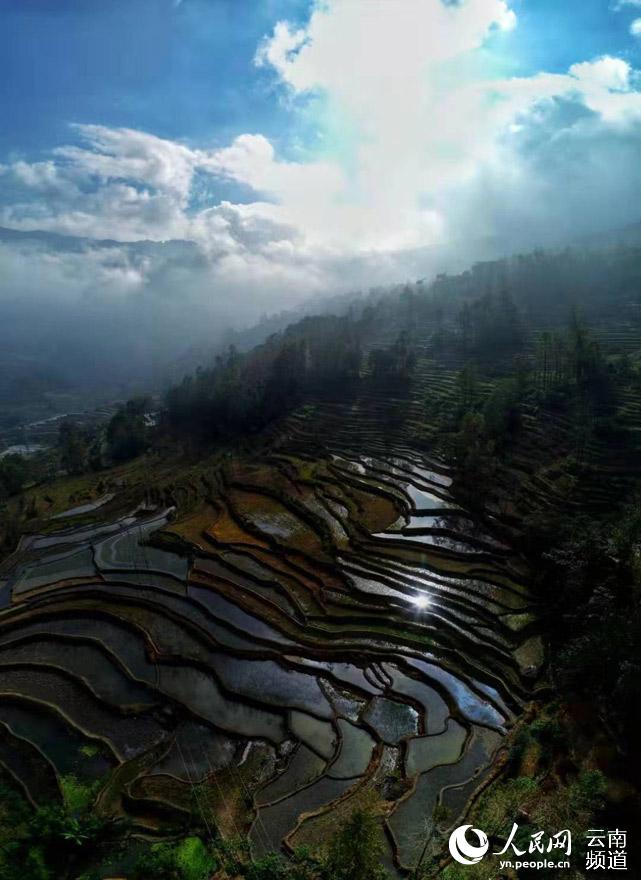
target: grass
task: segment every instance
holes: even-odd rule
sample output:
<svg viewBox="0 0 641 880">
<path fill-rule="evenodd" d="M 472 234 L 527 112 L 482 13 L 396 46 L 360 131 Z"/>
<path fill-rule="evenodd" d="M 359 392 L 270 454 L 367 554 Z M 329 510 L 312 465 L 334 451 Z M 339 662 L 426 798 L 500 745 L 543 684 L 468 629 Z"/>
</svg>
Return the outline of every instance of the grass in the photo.
<svg viewBox="0 0 641 880">
<path fill-rule="evenodd" d="M 60 784 L 66 808 L 72 813 L 82 812 L 87 809 L 93 802 L 101 785 L 100 779 L 92 784 L 82 783 L 73 773 L 60 777 Z"/>
<path fill-rule="evenodd" d="M 80 747 L 79 752 L 82 757 L 86 759 L 91 759 L 95 757 L 99 754 L 100 750 L 98 746 L 94 744 L 87 743 Z"/>
</svg>

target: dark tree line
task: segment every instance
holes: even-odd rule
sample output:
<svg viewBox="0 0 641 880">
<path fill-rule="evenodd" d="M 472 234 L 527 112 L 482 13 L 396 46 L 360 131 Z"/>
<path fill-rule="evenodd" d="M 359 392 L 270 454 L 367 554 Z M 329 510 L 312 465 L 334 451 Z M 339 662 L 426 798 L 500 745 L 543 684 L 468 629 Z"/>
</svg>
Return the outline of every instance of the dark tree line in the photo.
<svg viewBox="0 0 641 880">
<path fill-rule="evenodd" d="M 409 333 L 402 330 L 396 341 L 391 346 L 372 349 L 369 355 L 368 363 L 373 379 L 409 379 L 416 365 L 416 351 L 411 342 Z"/>
<path fill-rule="evenodd" d="M 233 437 L 246 432 L 256 432 L 273 420 L 284 415 L 302 402 L 306 395 L 337 388 L 345 389 L 360 377 L 362 358 L 360 343 L 360 324 L 349 317 L 322 316 L 307 318 L 270 339 L 264 344 L 243 355 L 231 347 L 226 354 L 218 356 L 213 366 L 198 370 L 168 391 L 165 399 L 167 423 L 171 429 L 196 434 L 211 440 Z"/>
<path fill-rule="evenodd" d="M 471 355 L 480 360 L 496 360 L 499 356 L 509 357 L 522 348 L 525 337 L 525 333 L 519 312 L 508 290 L 503 288 L 497 295 L 489 291 L 471 302 L 464 302 L 457 317 L 461 345 L 466 355 Z"/>
<path fill-rule="evenodd" d="M 571 453 L 579 466 L 583 463 L 589 440 L 594 437 L 611 438 L 617 430 L 615 414 L 621 385 L 633 381 L 636 372 L 627 361 L 611 361 L 605 357 L 590 328 L 576 309 L 572 309 L 564 327 L 541 333 L 536 345 L 525 336 L 521 336 L 521 347 L 513 347 L 511 360 L 506 365 L 504 348 L 496 348 L 492 357 L 491 347 L 476 357 L 472 355 L 465 366 L 458 372 L 455 403 L 441 419 L 446 435 L 446 449 L 458 477 L 458 487 L 473 505 L 489 486 L 499 465 L 509 458 L 511 450 L 521 433 L 525 411 L 543 416 L 546 411 L 556 411 L 565 417 L 569 426 L 569 446 L 565 453 Z M 514 324 L 510 317 L 507 326 Z"/>
<path fill-rule="evenodd" d="M 130 400 L 120 406 L 105 427 L 95 426 L 91 428 L 82 427 L 71 419 L 66 419 L 60 424 L 57 447 L 60 466 L 68 475 L 78 475 L 92 470 L 97 471 L 110 464 L 124 462 L 134 458 L 146 451 L 152 443 L 151 402 L 148 397 L 138 397 Z"/>
</svg>

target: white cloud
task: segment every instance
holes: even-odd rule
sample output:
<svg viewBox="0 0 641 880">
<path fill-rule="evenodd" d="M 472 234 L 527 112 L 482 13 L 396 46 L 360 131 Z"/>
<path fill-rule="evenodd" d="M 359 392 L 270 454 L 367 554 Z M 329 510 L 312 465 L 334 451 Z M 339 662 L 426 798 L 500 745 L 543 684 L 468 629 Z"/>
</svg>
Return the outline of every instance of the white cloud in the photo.
<svg viewBox="0 0 641 880">
<path fill-rule="evenodd" d="M 626 91 L 630 84 L 630 65 L 623 60 L 609 56 L 603 56 L 595 61 L 578 63 L 573 64 L 569 69 L 569 73 L 585 85 L 617 91 Z"/>
<path fill-rule="evenodd" d="M 307 202 L 322 199 L 331 200 L 340 196 L 346 184 L 342 170 L 334 163 L 317 161 L 304 163 L 277 161 L 273 147 L 267 139 L 261 135 L 244 134 L 236 138 L 229 147 L 214 152 L 203 162 L 202 167 L 212 173 L 223 175 L 249 186 L 257 192 L 276 199 L 280 204 L 293 206 L 302 201 Z"/>
<path fill-rule="evenodd" d="M 306 29 L 294 29 L 284 21 L 277 24 L 272 35 L 258 48 L 257 64 L 272 66 L 294 97 L 320 93 L 328 104 L 328 113 L 348 122 L 355 133 L 348 180 L 338 198 L 335 188 L 300 198 L 292 217 L 332 249 L 366 252 L 415 247 L 437 241 L 442 232 L 442 220 L 429 205 L 419 205 L 424 194 L 469 170 L 475 151 L 484 149 L 483 138 L 464 146 L 465 128 L 479 121 L 484 110 L 456 67 L 481 46 L 492 31 L 512 29 L 516 23 L 516 16 L 504 0 L 471 0 L 459 5 L 446 5 L 439 0 L 408 0 L 401 4 L 379 3 L 316 3 Z M 458 105 L 449 100 L 453 91 L 458 93 Z"/>
<path fill-rule="evenodd" d="M 406 0 L 402 4 L 338 2 L 332 0 L 326 3 L 316 3 L 307 28 L 294 30 L 286 21 L 277 23 L 272 37 L 263 42 L 256 56 L 258 64 L 271 64 L 296 93 L 321 88 L 343 96 L 352 103 L 355 90 L 360 99 L 371 93 L 373 83 L 383 88 L 376 102 L 385 101 L 390 89 L 396 91 L 401 84 L 413 86 L 416 76 L 434 64 L 455 58 L 480 46 L 493 28 L 508 30 L 516 26 L 516 15 L 504 0 L 470 0 L 460 5 L 446 5 L 439 0 Z"/>
<path fill-rule="evenodd" d="M 189 231 L 185 213 L 188 203 L 195 168 L 200 160 L 200 154 L 181 145 L 143 132 L 92 125 L 73 126 L 82 144 L 59 147 L 53 151 L 53 158 L 43 162 L 17 161 L 3 170 L 25 186 L 25 198 L 2 208 L 0 223 L 17 228 L 53 230 L 68 234 L 122 240 L 182 237 Z"/>
<path fill-rule="evenodd" d="M 294 129 L 299 106 L 309 115 L 316 107 L 322 153 L 304 160 L 285 160 L 262 133 L 243 133 L 223 148 L 192 147 L 135 130 L 83 124 L 73 129 L 78 142 L 59 148 L 43 162 L 16 161 L 0 167 L 0 174 L 11 176 L 21 193 L 0 210 L 0 223 L 20 229 L 42 229 L 119 241 L 193 239 L 206 257 L 206 270 L 199 264 L 195 286 L 204 295 L 244 299 L 260 312 L 322 291 L 392 281 L 430 272 L 436 248 L 456 247 L 462 259 L 481 256 L 475 242 L 495 235 L 506 250 L 554 233 L 571 234 L 598 218 L 626 219 L 641 179 L 636 159 L 641 141 L 641 93 L 637 90 L 638 74 L 625 60 L 607 55 L 571 64 L 567 72 L 506 78 L 497 75 L 491 41 L 505 41 L 518 20 L 507 0 L 463 0 L 457 4 L 431 0 L 327 2 L 316 3 L 304 28 L 280 21 L 257 49 L 256 64 L 272 71 L 289 98 Z M 194 208 L 193 197 L 202 175 L 238 183 L 254 193 L 247 205 L 224 201 Z M 158 283 L 158 264 L 144 261 L 113 269 L 114 289 L 130 291 Z M 88 277 L 104 278 L 108 266 L 92 266 Z M 343 134 L 343 143 L 335 144 L 335 130 Z"/>
<path fill-rule="evenodd" d="M 636 37 L 641 37 L 641 18 L 637 18 L 631 23 L 630 28 L 630 34 Z"/>
<path fill-rule="evenodd" d="M 303 225 L 309 229 L 322 212 L 327 245 L 336 246 L 329 231 L 357 252 L 398 250 L 442 243 L 447 237 L 468 233 L 452 227 L 448 194 L 470 184 L 505 156 L 504 137 L 514 127 L 527 125 L 527 116 L 542 101 L 574 99 L 598 116 L 603 125 L 624 127 L 635 123 L 641 112 L 641 96 L 633 89 L 629 63 L 609 56 L 573 65 L 566 74 L 541 74 L 501 81 L 492 76 L 491 53 L 480 53 L 490 35 L 516 26 L 516 15 L 508 3 L 480 0 L 446 5 L 439 0 L 408 0 L 402 4 L 318 2 L 304 30 L 280 22 L 257 52 L 257 64 L 271 65 L 290 94 L 303 100 L 310 94 L 321 94 L 335 118 L 346 119 L 355 131 L 349 187 L 341 202 L 324 200 Z M 520 160 L 517 154 L 507 159 L 512 165 Z"/>
<path fill-rule="evenodd" d="M 258 66 L 269 65 L 282 72 L 286 70 L 292 59 L 292 55 L 301 48 L 307 37 L 304 29 L 292 30 L 287 22 L 281 21 L 276 24 L 272 37 L 263 41 L 256 54 L 255 61 Z"/>
<path fill-rule="evenodd" d="M 139 131 L 128 129 L 114 129 L 103 126 L 86 124 L 74 126 L 85 143 L 84 147 L 67 146 L 54 150 L 55 154 L 67 160 L 77 174 L 97 175 L 102 181 L 133 179 L 176 197 L 181 203 L 185 203 L 189 194 L 194 167 L 198 160 L 198 153 L 182 145 Z"/>
</svg>

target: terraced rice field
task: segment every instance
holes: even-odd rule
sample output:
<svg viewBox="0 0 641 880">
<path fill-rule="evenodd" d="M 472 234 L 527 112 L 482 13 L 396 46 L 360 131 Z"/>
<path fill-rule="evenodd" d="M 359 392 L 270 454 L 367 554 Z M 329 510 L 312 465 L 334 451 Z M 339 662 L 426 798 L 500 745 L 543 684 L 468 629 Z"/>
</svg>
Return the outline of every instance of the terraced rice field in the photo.
<svg viewBox="0 0 641 880">
<path fill-rule="evenodd" d="M 458 822 L 470 800 L 490 776 L 505 735 L 521 713 L 541 661 L 541 643 L 531 630 L 532 604 L 523 562 L 485 525 L 481 527 L 451 500 L 447 470 L 400 440 L 392 448 L 382 442 L 375 401 L 364 406 L 330 405 L 314 420 L 293 416 L 279 442 L 257 462 L 228 462 L 205 505 L 181 520 L 180 511 L 139 509 L 102 522 L 96 505 L 94 525 L 73 526 L 73 509 L 48 532 L 25 539 L 2 589 L 0 620 L 0 761 L 35 804 L 59 795 L 61 776 L 72 773 L 86 780 L 106 778 L 95 805 L 104 815 L 129 816 L 135 833 L 160 837 L 187 827 L 195 798 L 223 835 L 248 835 L 254 853 L 320 844 L 355 806 L 367 801 L 378 813 L 387 866 L 400 875 L 416 866 L 429 839 Z"/>
</svg>

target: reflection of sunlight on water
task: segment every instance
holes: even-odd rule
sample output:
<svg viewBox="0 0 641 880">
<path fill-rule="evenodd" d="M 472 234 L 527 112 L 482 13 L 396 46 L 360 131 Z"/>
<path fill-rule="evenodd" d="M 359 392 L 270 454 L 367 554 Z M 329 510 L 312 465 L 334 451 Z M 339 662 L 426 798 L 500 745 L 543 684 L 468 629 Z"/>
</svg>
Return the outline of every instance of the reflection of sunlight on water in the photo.
<svg viewBox="0 0 641 880">
<path fill-rule="evenodd" d="M 426 596 L 422 594 L 418 594 L 410 599 L 415 607 L 420 610 L 427 608 L 430 604 L 430 599 Z"/>
</svg>

